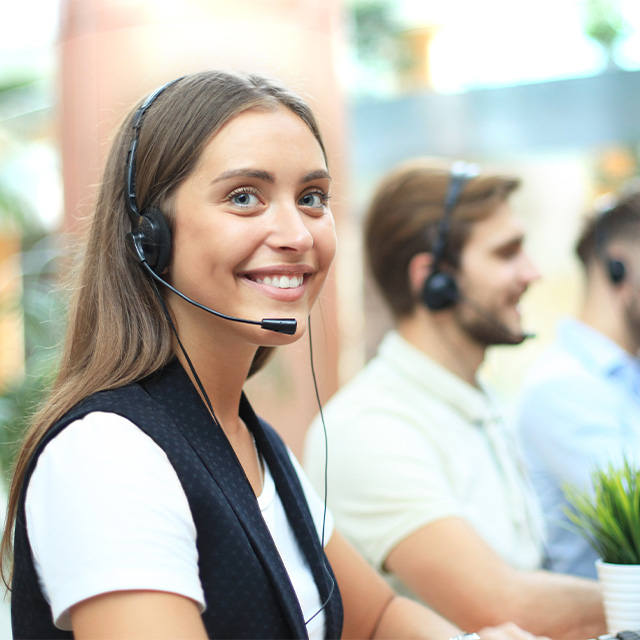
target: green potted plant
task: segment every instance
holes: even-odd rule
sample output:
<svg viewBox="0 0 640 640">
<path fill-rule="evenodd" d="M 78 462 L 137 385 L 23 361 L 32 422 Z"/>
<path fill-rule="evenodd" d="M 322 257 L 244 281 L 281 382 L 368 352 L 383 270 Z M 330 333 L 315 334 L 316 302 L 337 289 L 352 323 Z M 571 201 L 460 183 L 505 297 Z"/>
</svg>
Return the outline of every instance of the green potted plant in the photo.
<svg viewBox="0 0 640 640">
<path fill-rule="evenodd" d="M 566 511 L 568 517 L 597 552 L 599 557 L 596 566 L 601 587 L 608 629 L 611 634 L 627 629 L 640 629 L 640 469 L 625 458 L 621 465 L 610 464 L 605 468 L 596 469 L 592 474 L 593 491 L 580 490 L 572 487 L 566 488 L 566 496 L 572 508 Z"/>
</svg>

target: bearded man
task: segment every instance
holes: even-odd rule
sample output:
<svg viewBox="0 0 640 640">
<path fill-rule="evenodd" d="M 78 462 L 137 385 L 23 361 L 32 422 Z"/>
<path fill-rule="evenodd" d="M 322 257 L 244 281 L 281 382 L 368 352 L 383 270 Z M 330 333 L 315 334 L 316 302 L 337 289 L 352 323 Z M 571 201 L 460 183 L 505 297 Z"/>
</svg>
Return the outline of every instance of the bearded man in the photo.
<svg viewBox="0 0 640 640">
<path fill-rule="evenodd" d="M 421 600 L 465 630 L 511 621 L 536 635 L 564 638 L 594 638 L 606 630 L 597 582 L 543 571 L 542 521 L 535 496 L 523 473 L 501 411 L 477 375 L 488 346 L 499 344 L 519 344 L 527 338 L 521 327 L 519 299 L 540 275 L 524 249 L 524 226 L 512 209 L 508 199 L 520 183 L 516 178 L 478 173 L 459 162 L 446 169 L 419 159 L 403 164 L 382 180 L 369 208 L 364 229 L 366 255 L 373 276 L 396 323 L 383 339 L 375 358 L 328 402 L 324 414 L 328 437 L 328 503 L 338 525 L 355 546 L 398 590 Z M 305 448 L 305 467 L 314 484 L 324 493 L 324 442 L 320 417 L 309 430 Z"/>
</svg>

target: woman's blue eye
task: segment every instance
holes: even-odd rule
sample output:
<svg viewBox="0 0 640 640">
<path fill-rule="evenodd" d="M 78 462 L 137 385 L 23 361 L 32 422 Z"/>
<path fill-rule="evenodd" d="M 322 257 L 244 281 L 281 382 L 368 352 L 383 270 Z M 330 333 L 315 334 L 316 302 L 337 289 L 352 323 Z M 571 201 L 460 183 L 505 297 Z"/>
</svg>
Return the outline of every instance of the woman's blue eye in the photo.
<svg viewBox="0 0 640 640">
<path fill-rule="evenodd" d="M 321 207 L 325 205 L 328 197 L 324 194 L 319 192 L 310 192 L 301 197 L 300 201 L 299 201 L 302 206 L 309 207 Z"/>
<path fill-rule="evenodd" d="M 245 191 L 241 191 L 230 195 L 229 200 L 234 204 L 240 207 L 247 207 L 254 206 L 257 202 L 257 197 L 255 194 Z"/>
</svg>

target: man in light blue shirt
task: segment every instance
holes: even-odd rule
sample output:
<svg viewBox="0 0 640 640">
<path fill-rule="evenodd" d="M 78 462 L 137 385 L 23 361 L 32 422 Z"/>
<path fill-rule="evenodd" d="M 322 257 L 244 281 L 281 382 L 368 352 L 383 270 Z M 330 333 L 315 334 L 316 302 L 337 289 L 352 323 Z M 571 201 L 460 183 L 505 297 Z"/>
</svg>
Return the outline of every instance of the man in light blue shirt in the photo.
<svg viewBox="0 0 640 640">
<path fill-rule="evenodd" d="M 609 463 L 619 464 L 624 456 L 635 462 L 640 461 L 640 300 L 640 191 L 623 196 L 613 207 L 594 217 L 585 227 L 576 249 L 586 275 L 585 297 L 579 319 L 565 319 L 560 323 L 556 340 L 542 355 L 527 376 L 518 407 L 519 427 L 524 451 L 530 467 L 530 477 L 538 493 L 547 521 L 548 534 L 547 551 L 549 568 L 555 571 L 589 577 L 596 577 L 595 565 L 596 553 L 570 522 L 565 512 L 568 506 L 564 491 L 566 484 L 581 488 L 590 488 L 592 471 Z"/>
</svg>

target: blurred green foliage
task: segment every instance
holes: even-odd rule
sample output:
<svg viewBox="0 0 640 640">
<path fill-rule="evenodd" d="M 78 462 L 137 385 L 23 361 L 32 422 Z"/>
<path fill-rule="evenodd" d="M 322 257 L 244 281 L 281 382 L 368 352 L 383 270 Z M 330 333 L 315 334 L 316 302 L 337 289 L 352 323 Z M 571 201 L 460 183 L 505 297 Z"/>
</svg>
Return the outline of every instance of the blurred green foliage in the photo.
<svg viewBox="0 0 640 640">
<path fill-rule="evenodd" d="M 52 378 L 53 370 L 63 312 L 58 296 L 55 292 L 60 244 L 58 235 L 47 233 L 22 185 L 32 185 L 36 182 L 31 175 L 24 180 L 16 180 L 16 172 L 8 170 L 17 156 L 27 153 L 30 145 L 37 144 L 42 133 L 43 108 L 42 93 L 33 78 L 20 78 L 12 81 L 6 80 L 0 84 L 0 233 L 19 238 L 18 254 L 4 258 L 12 262 L 11 275 L 20 282 L 0 292 L 0 319 L 9 315 L 21 318 L 24 336 L 24 374 L 9 380 L 2 380 L 3 385 L 0 389 L 0 466 L 4 480 L 8 477 L 19 441 L 31 413 L 46 391 Z"/>
<path fill-rule="evenodd" d="M 405 37 L 405 27 L 398 18 L 396 4 L 387 0 L 349 0 L 346 5 L 348 12 L 353 52 L 359 75 L 363 78 L 360 88 L 360 92 L 367 93 L 367 88 L 376 87 L 376 79 L 382 84 L 394 85 L 398 80 L 398 76 L 412 67 L 414 62 Z"/>
<path fill-rule="evenodd" d="M 621 11 L 617 0 L 586 0 L 584 6 L 585 15 L 584 22 L 584 31 L 587 36 L 602 46 L 607 56 L 607 61 L 610 66 L 615 66 L 614 56 L 615 48 L 620 41 L 629 34 L 630 28 Z"/>
</svg>

